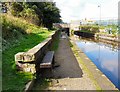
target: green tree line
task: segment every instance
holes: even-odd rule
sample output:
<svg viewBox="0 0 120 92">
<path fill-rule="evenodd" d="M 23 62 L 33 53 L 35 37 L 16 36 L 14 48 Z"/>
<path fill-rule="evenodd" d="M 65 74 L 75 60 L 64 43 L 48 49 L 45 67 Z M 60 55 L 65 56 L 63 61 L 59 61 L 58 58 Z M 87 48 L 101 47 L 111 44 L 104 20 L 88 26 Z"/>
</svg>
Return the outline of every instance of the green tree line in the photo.
<svg viewBox="0 0 120 92">
<path fill-rule="evenodd" d="M 52 28 L 52 24 L 55 23 L 60 23 L 61 21 L 60 16 L 61 18 L 60 14 L 60 10 L 57 8 L 55 3 L 53 2 L 10 2 L 12 3 L 8 3 L 8 9 L 9 13 L 13 15 L 13 16 L 20 17 L 24 18 L 26 21 L 27 19 L 27 21 L 39 26 L 43 26 L 46 27 L 50 29 Z"/>
</svg>

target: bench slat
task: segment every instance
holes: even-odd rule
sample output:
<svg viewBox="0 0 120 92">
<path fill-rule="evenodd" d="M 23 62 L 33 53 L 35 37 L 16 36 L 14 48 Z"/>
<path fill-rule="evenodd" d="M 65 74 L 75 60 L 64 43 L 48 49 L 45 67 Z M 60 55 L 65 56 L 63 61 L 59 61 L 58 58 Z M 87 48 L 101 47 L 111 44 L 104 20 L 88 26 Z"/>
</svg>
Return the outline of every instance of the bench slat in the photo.
<svg viewBox="0 0 120 92">
<path fill-rule="evenodd" d="M 52 67 L 52 63 L 54 55 L 54 51 L 48 51 L 43 59 L 43 60 L 40 64 L 40 68 L 48 68 Z"/>
</svg>

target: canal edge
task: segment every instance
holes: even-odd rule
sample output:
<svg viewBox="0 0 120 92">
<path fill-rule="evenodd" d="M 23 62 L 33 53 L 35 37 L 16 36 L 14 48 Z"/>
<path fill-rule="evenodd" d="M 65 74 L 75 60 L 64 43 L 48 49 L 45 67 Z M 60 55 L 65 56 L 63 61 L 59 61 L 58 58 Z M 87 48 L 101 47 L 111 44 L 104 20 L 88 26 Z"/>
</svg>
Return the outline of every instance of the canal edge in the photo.
<svg viewBox="0 0 120 92">
<path fill-rule="evenodd" d="M 84 71 L 86 72 L 88 76 L 93 82 L 96 88 L 96 90 L 102 90 L 100 91 L 105 90 L 107 90 L 105 91 L 110 90 L 117 91 L 118 90 L 115 86 L 106 76 L 106 75 L 103 74 L 97 67 L 84 53 L 85 52 L 81 52 L 83 51 L 79 48 L 78 47 L 75 43 L 75 41 L 73 37 L 70 37 L 69 43 L 70 41 L 70 46 L 79 64 L 80 64 L 84 67 Z"/>
</svg>

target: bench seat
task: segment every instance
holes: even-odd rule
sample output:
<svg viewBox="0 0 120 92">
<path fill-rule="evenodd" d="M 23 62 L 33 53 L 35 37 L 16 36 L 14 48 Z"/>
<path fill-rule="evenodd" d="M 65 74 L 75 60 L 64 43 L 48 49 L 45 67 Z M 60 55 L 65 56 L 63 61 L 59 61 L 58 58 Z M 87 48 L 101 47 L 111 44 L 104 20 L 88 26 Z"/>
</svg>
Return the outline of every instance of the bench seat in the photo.
<svg viewBox="0 0 120 92">
<path fill-rule="evenodd" d="M 54 63 L 54 51 L 48 51 L 44 57 L 41 63 L 40 64 L 40 68 L 52 68 L 52 64 Z"/>
</svg>

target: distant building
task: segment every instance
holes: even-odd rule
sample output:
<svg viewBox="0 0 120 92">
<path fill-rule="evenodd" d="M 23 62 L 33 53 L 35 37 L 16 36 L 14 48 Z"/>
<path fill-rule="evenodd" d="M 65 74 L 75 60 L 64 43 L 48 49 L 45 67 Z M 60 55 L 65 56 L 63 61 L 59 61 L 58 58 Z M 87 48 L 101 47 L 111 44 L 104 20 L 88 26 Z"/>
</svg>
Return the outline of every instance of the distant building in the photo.
<svg viewBox="0 0 120 92">
<path fill-rule="evenodd" d="M 118 19 L 119 31 L 120 29 L 120 0 L 118 3 Z M 120 34 L 120 31 L 119 32 Z"/>
<path fill-rule="evenodd" d="M 89 24 L 87 25 L 95 24 L 96 21 L 95 20 L 85 19 L 87 18 L 81 20 L 81 22 L 82 25 L 86 25 Z"/>
<path fill-rule="evenodd" d="M 75 31 L 79 30 L 79 25 L 80 27 L 81 21 L 79 20 L 72 20 L 70 23 L 70 28 L 71 30 L 75 30 Z"/>
<path fill-rule="evenodd" d="M 70 26 L 70 24 L 66 23 L 53 23 L 53 28 L 69 28 Z"/>
<path fill-rule="evenodd" d="M 84 19 L 80 20 L 72 20 L 70 24 L 70 28 L 71 30 L 75 30 L 76 31 L 81 29 L 79 29 L 80 25 L 85 25 L 90 24 L 88 25 L 93 24 L 95 24 L 96 21 L 92 20 L 88 19 L 90 20 Z"/>
</svg>

